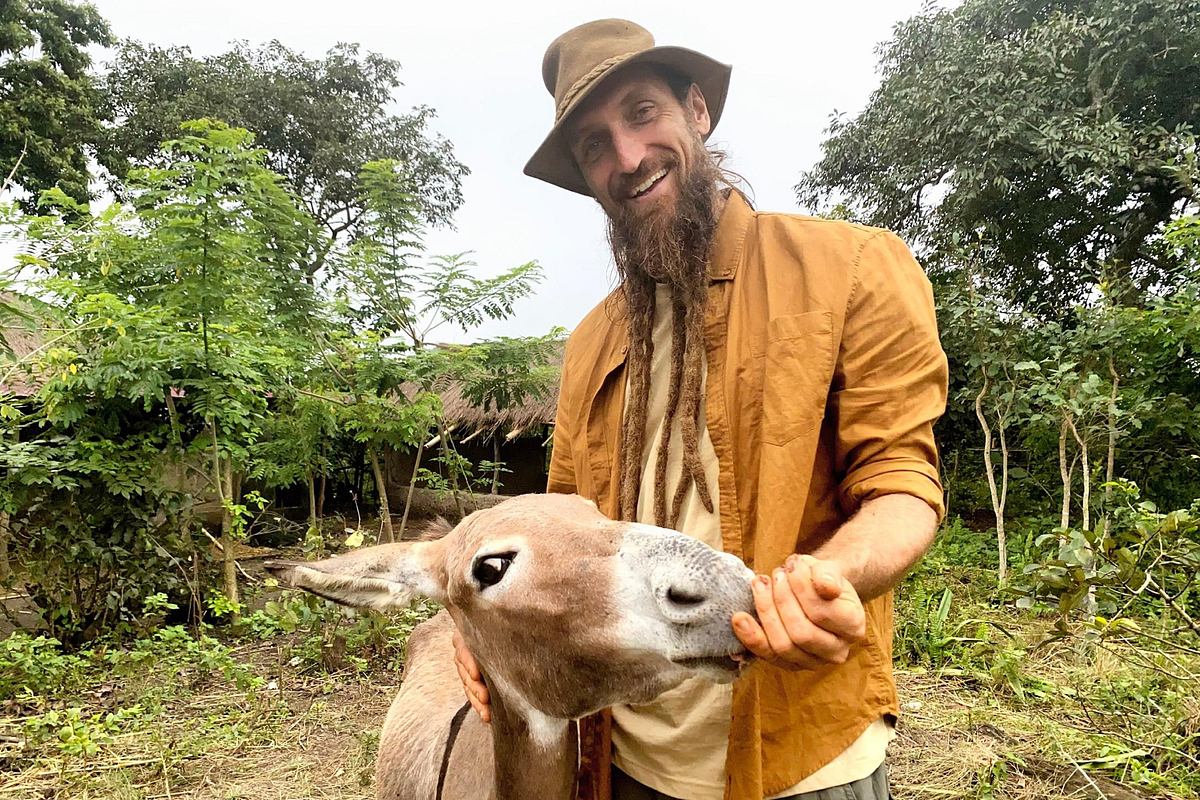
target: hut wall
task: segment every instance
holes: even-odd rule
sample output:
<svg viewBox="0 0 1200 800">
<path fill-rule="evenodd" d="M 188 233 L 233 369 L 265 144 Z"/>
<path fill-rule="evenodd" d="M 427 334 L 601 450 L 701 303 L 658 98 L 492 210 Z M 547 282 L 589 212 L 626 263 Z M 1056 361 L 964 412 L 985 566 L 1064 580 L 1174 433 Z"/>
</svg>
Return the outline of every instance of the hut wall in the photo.
<svg viewBox="0 0 1200 800">
<path fill-rule="evenodd" d="M 547 479 L 547 449 L 542 446 L 546 433 L 536 436 L 528 436 L 501 443 L 500 460 L 509 472 L 501 472 L 499 494 L 512 495 L 544 492 Z M 389 496 L 403 491 L 408 485 L 413 469 L 414 451 L 409 449 L 388 449 L 384 455 L 384 467 Z M 474 465 L 494 459 L 493 442 L 480 437 L 465 444 L 456 443 L 456 450 Z M 440 452 L 437 446 L 424 450 L 421 466 L 444 474 L 440 464 L 432 461 Z M 481 490 L 477 484 L 475 491 L 490 491 L 490 474 L 476 469 L 475 474 L 482 478 L 485 474 L 489 480 Z"/>
</svg>

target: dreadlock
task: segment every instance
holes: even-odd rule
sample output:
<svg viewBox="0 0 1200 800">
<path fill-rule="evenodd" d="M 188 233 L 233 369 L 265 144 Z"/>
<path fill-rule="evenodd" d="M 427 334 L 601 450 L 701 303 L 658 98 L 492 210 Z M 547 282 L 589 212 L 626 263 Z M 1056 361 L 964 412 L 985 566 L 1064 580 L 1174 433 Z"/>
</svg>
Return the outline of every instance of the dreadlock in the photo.
<svg viewBox="0 0 1200 800">
<path fill-rule="evenodd" d="M 676 523 L 688 491 L 693 485 L 706 510 L 713 511 L 712 497 L 698 452 L 705 352 L 704 321 L 708 285 L 707 270 L 709 251 L 717 223 L 718 187 L 724 181 L 717 155 L 708 153 L 696 135 L 691 168 L 682 185 L 674 214 L 639 219 L 622 209 L 609 215 L 609 237 L 624 292 L 630 346 L 627 359 L 628 389 L 620 446 L 619 518 L 635 521 L 642 479 L 653 350 L 652 332 L 656 306 L 656 283 L 668 286 L 672 317 L 670 374 L 665 416 L 654 473 L 654 521 L 658 526 L 669 527 Z M 669 444 L 678 419 L 682 442 L 682 473 L 673 496 L 667 501 L 667 472 Z M 647 168 L 651 174 L 662 166 L 678 167 L 670 161 Z"/>
</svg>

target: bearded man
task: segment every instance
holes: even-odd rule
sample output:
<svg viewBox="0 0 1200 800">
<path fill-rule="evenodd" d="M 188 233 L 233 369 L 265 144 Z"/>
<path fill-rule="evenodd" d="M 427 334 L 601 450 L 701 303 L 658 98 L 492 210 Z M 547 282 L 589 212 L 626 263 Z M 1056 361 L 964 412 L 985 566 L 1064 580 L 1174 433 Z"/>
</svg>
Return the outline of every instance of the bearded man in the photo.
<svg viewBox="0 0 1200 800">
<path fill-rule="evenodd" d="M 885 752 L 899 707 L 891 671 L 892 588 L 929 547 L 943 509 L 932 426 L 946 406 L 947 364 L 938 339 L 930 284 L 902 242 L 887 231 L 801 216 L 757 213 L 731 184 L 704 143 L 722 114 L 730 68 L 692 50 L 656 46 L 649 32 L 625 20 L 599 20 L 572 29 L 551 43 L 543 63 L 543 78 L 556 103 L 556 122 L 525 173 L 597 199 L 606 213 L 620 286 L 577 326 L 566 348 L 547 490 L 589 496 L 611 517 L 672 527 L 740 557 L 760 574 L 752 584 L 758 618 L 740 612 L 730 621 L 740 641 L 757 656 L 732 687 L 693 679 L 646 705 L 615 708 L 581 724 L 581 798 L 720 800 L 886 798 Z M 469 698 L 487 720 L 487 690 L 460 639 L 456 656 Z"/>
</svg>

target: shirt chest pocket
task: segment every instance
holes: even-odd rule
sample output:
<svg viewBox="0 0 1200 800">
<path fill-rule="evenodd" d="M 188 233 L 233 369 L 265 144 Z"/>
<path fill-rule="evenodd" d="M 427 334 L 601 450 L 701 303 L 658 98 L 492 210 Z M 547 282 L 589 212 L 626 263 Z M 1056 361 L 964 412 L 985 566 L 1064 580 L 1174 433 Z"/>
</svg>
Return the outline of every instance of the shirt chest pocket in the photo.
<svg viewBox="0 0 1200 800">
<path fill-rule="evenodd" d="M 755 371 L 761 370 L 763 442 L 774 445 L 784 445 L 817 427 L 823 418 L 833 372 L 833 346 L 832 313 L 827 311 L 814 311 L 801 314 L 773 318 L 768 322 L 764 338 L 752 344 L 751 349 Z"/>
</svg>

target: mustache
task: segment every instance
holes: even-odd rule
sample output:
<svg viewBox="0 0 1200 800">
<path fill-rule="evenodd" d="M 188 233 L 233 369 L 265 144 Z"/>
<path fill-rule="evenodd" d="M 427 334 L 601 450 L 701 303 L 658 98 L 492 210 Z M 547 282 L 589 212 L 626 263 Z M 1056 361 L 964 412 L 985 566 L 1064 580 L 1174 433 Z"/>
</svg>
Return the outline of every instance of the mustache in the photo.
<svg viewBox="0 0 1200 800">
<path fill-rule="evenodd" d="M 612 197 L 622 199 L 628 198 L 633 194 L 633 190 L 651 176 L 663 169 L 675 169 L 679 164 L 679 158 L 673 154 L 666 154 L 652 159 L 648 158 L 643 161 L 636 172 L 630 175 L 616 175 L 612 189 Z"/>
</svg>

